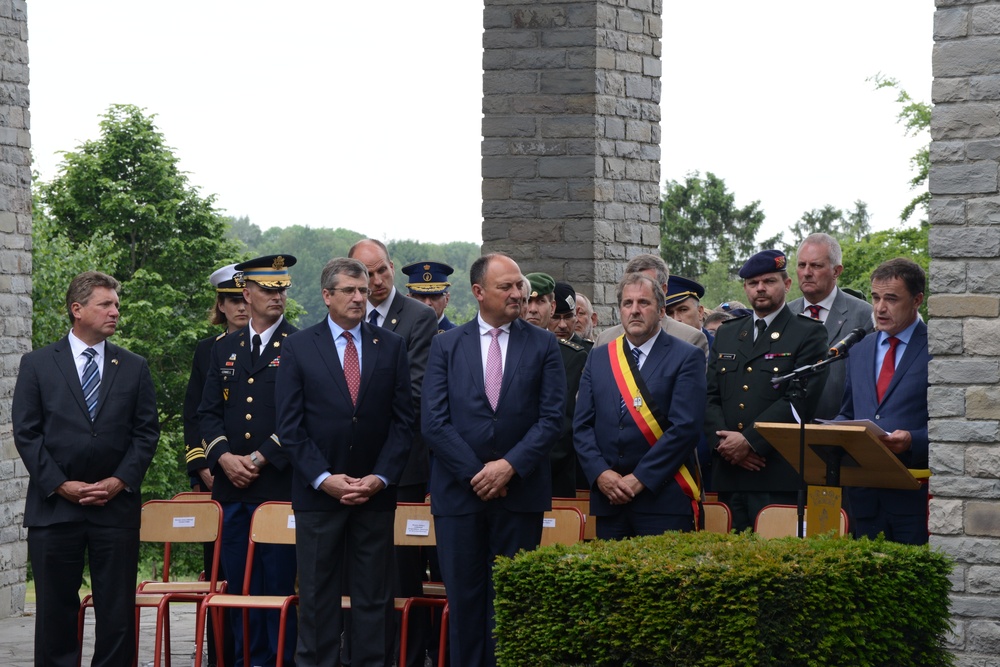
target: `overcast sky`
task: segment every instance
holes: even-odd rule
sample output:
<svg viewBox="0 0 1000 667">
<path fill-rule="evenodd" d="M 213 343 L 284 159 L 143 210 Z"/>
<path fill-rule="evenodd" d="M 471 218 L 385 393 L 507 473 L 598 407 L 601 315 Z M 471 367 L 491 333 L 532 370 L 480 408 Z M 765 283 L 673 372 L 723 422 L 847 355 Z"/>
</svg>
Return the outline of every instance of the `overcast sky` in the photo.
<svg viewBox="0 0 1000 667">
<path fill-rule="evenodd" d="M 151 112 L 192 182 L 230 215 L 247 217 L 262 228 L 295 224 L 350 228 L 384 240 L 408 238 L 431 242 L 481 241 L 480 161 L 482 2 L 475 0 L 392 0 L 382 3 L 123 0 L 28 0 L 33 163 L 44 181 L 55 176 L 60 153 L 98 136 L 99 116 L 113 103 L 133 103 Z M 830 204 L 844 209 L 860 198 L 868 203 L 876 230 L 897 224 L 899 211 L 911 199 L 909 158 L 928 138 L 904 138 L 892 91 L 876 91 L 867 78 L 880 72 L 898 79 L 917 100 L 930 101 L 933 0 L 840 0 L 832 2 L 718 0 L 714 2 L 664 1 L 662 179 L 681 180 L 689 171 L 712 172 L 724 179 L 740 205 L 760 199 L 768 236 L 792 225 L 804 211 Z"/>
</svg>

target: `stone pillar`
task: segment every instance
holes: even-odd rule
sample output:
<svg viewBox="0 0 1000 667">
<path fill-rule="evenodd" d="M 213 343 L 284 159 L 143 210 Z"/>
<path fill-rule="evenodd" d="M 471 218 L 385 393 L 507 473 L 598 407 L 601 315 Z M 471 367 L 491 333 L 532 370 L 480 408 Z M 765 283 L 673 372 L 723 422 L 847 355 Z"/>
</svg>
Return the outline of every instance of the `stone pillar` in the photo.
<svg viewBox="0 0 1000 667">
<path fill-rule="evenodd" d="M 484 251 L 505 251 L 516 259 L 525 272 L 541 270 L 572 283 L 580 292 L 592 296 L 603 324 L 613 320 L 614 287 L 630 257 L 643 252 L 658 252 L 659 238 L 660 41 L 662 0 L 606 0 L 526 2 L 522 0 L 485 0 L 483 135 L 482 155 Z"/>
<path fill-rule="evenodd" d="M 934 21 L 932 141 L 930 179 L 931 203 L 929 324 L 931 361 L 929 394 L 931 454 L 931 545 L 954 558 L 952 609 L 955 631 L 952 643 L 959 666 L 994 664 L 1000 651 L 1000 340 L 1000 78 L 1000 5 L 979 0 L 938 0 Z"/>
<path fill-rule="evenodd" d="M 27 28 L 25 0 L 0 0 L 0 32 L 2 43 L 0 54 L 0 314 L 0 466 L 0 618 L 19 613 L 24 609 L 27 555 L 26 530 L 21 527 L 27 474 L 13 444 L 11 425 L 11 399 L 21 355 L 31 349 L 31 174 L 30 159 Z"/>
</svg>

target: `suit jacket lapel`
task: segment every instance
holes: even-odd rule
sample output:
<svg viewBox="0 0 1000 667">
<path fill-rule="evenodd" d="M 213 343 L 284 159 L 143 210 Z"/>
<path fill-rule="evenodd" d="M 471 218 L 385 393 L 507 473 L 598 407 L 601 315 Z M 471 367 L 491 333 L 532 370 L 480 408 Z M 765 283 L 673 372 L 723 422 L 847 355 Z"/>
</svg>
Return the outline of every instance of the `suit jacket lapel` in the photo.
<svg viewBox="0 0 1000 667">
<path fill-rule="evenodd" d="M 378 328 L 363 322 L 361 326 L 362 344 L 361 383 L 357 402 L 360 404 L 364 398 L 376 365 L 379 352 L 382 346 L 380 345 Z"/>
<path fill-rule="evenodd" d="M 67 383 L 71 387 L 73 396 L 82 412 L 89 422 L 89 414 L 83 394 L 79 372 L 67 337 L 61 340 L 61 345 L 56 349 L 56 353 L 55 363 L 64 377 Z"/>
<path fill-rule="evenodd" d="M 511 323 L 506 355 L 503 359 L 503 377 L 500 396 L 498 402 L 498 408 L 504 400 L 520 362 L 524 346 L 523 339 L 526 333 L 522 327 L 531 326 L 518 318 Z"/>
<path fill-rule="evenodd" d="M 396 295 L 389 307 L 385 320 L 381 326 L 391 331 L 395 331 L 400 321 L 403 308 L 402 298 L 407 298 L 397 290 Z"/>
<path fill-rule="evenodd" d="M 101 413 L 106 402 L 106 397 L 110 395 L 111 388 L 114 383 L 119 371 L 119 348 L 111 343 L 105 342 L 104 363 L 101 376 L 101 383 L 98 392 L 98 401 L 94 419 L 96 420 Z"/>
<path fill-rule="evenodd" d="M 882 401 L 883 402 L 890 396 L 905 374 L 907 370 L 913 363 L 915 359 L 919 355 L 922 348 L 926 348 L 927 343 L 926 328 L 919 323 L 911 336 L 909 343 L 905 347 L 902 358 L 897 360 L 893 376 L 887 389 Z"/>
<path fill-rule="evenodd" d="M 839 339 L 845 323 L 848 317 L 848 309 L 845 295 L 839 289 L 825 323 L 828 334 L 828 341 L 832 342 Z"/>
<path fill-rule="evenodd" d="M 651 348 L 649 354 L 643 364 L 640 373 L 643 379 L 654 377 L 657 373 L 657 369 L 668 357 L 671 345 L 671 341 L 668 335 L 660 334 Z"/>
<path fill-rule="evenodd" d="M 466 365 L 470 370 L 472 384 L 485 399 L 484 370 L 480 344 L 480 334 L 478 322 L 478 317 L 463 326 L 461 346 L 466 356 Z"/>
</svg>

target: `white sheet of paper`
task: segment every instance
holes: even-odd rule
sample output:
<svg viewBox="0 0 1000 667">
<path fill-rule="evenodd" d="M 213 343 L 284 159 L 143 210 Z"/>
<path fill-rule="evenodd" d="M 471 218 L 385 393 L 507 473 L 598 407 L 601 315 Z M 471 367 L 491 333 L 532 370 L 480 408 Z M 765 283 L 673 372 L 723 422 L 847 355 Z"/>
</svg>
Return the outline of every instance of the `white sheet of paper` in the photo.
<svg viewBox="0 0 1000 667">
<path fill-rule="evenodd" d="M 428 536 L 430 532 L 430 523 L 428 520 L 407 519 L 405 535 L 424 536 Z"/>
<path fill-rule="evenodd" d="M 556 528 L 556 518 L 543 518 L 543 528 Z"/>
</svg>

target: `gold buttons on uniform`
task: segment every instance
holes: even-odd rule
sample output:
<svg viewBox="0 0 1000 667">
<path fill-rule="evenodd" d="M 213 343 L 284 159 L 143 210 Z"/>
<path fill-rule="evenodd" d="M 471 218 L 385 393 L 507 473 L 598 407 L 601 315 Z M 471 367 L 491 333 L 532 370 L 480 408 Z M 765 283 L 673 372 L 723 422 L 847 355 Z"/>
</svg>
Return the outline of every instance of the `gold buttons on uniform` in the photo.
<svg viewBox="0 0 1000 667">
<path fill-rule="evenodd" d="M 252 415 L 248 413 L 245 417 L 246 420 L 249 421 L 252 419 Z"/>
<path fill-rule="evenodd" d="M 248 432 L 244 434 L 245 439 L 248 440 L 252 437 L 250 433 Z"/>
<path fill-rule="evenodd" d="M 252 377 L 248 379 L 248 384 L 253 384 L 254 382 L 254 377 L 253 379 Z"/>
<path fill-rule="evenodd" d="M 739 430 L 743 430 L 744 426 L 742 422 L 741 422 L 737 424 L 738 431 Z"/>
<path fill-rule="evenodd" d="M 753 367 L 749 366 L 746 368 L 746 372 L 748 373 L 752 372 L 752 368 Z"/>
<path fill-rule="evenodd" d="M 743 385 L 742 389 L 745 391 L 748 391 L 749 387 L 747 385 Z"/>
<path fill-rule="evenodd" d="M 745 409 L 745 405 L 742 403 L 740 403 L 739 406 L 740 409 Z"/>
<path fill-rule="evenodd" d="M 248 403 L 252 403 L 253 402 L 253 398 L 254 397 L 250 396 L 246 398 Z"/>
</svg>

